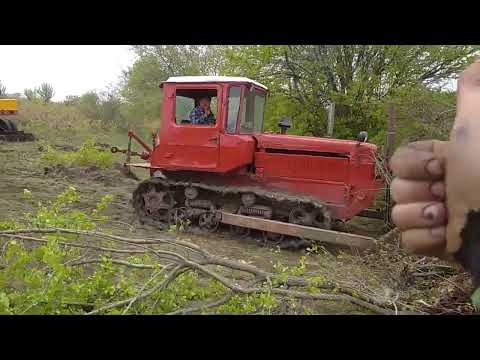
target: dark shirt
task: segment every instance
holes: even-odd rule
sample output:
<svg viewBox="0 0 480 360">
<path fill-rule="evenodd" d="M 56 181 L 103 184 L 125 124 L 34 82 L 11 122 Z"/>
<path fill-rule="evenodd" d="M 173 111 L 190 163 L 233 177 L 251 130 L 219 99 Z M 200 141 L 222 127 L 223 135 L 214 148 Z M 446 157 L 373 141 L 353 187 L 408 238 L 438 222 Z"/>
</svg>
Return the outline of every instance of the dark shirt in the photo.
<svg viewBox="0 0 480 360">
<path fill-rule="evenodd" d="M 192 124 L 202 124 L 211 125 L 215 124 L 215 119 L 214 115 L 210 112 L 208 116 L 205 114 L 205 110 L 200 106 L 196 106 L 191 112 L 189 118 Z"/>
</svg>

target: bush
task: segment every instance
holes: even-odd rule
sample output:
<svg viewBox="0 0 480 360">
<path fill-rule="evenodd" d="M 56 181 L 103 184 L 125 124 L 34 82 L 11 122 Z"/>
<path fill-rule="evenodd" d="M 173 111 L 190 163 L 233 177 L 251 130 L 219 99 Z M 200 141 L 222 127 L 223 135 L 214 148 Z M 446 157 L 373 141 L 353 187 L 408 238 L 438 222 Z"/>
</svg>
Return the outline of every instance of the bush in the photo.
<svg viewBox="0 0 480 360">
<path fill-rule="evenodd" d="M 79 314 L 88 312 L 105 304 L 138 295 L 153 280 L 160 284 L 168 276 L 150 254 L 128 256 L 123 264 L 150 266 L 150 268 L 128 269 L 118 264 L 120 260 L 107 250 L 99 253 L 96 261 L 88 263 L 89 267 L 80 266 L 81 261 L 88 255 L 93 255 L 94 249 L 86 250 L 81 248 L 100 246 L 111 249 L 113 244 L 107 241 L 96 244 L 79 239 L 79 235 L 57 232 L 35 235 L 35 229 L 42 230 L 57 228 L 76 230 L 96 230 L 109 218 L 101 214 L 113 199 L 110 195 L 105 195 L 94 208 L 81 211 L 76 209 L 81 198 L 74 187 L 70 187 L 46 204 L 39 203 L 36 211 L 16 220 L 0 220 L 0 231 L 26 229 L 33 231 L 36 241 L 34 246 L 27 246 L 24 241 L 0 234 L 0 245 L 3 250 L 0 254 L 0 314 Z M 165 313 L 174 311 L 190 303 L 224 295 L 226 290 L 224 286 L 213 279 L 202 279 L 196 271 L 182 272 L 168 287 L 160 288 L 150 298 L 106 309 L 100 313 L 112 314 Z M 268 295 L 262 294 L 248 296 L 247 306 L 243 304 L 239 295 L 229 304 L 222 311 L 248 312 L 260 308 L 270 309 L 275 303 Z M 34 195 L 26 188 L 23 194 L 25 201 L 35 202 Z"/>
<path fill-rule="evenodd" d="M 93 141 L 90 140 L 81 145 L 79 150 L 75 152 L 66 152 L 57 150 L 47 144 L 45 151 L 41 157 L 41 161 L 42 161 L 49 165 L 58 166 L 60 165 L 68 167 L 73 166 L 95 166 L 104 169 L 111 167 L 113 163 L 114 158 L 112 153 L 96 147 Z"/>
<path fill-rule="evenodd" d="M 62 132 L 69 132 L 72 134 L 79 129 L 88 129 L 92 126 L 89 119 L 83 115 L 79 110 L 74 107 L 59 103 L 42 104 L 26 100 L 21 100 L 19 104 L 19 112 L 17 120 L 21 128 L 27 128 L 32 130 L 36 133 L 44 134 L 47 136 L 54 136 L 55 133 Z"/>
</svg>

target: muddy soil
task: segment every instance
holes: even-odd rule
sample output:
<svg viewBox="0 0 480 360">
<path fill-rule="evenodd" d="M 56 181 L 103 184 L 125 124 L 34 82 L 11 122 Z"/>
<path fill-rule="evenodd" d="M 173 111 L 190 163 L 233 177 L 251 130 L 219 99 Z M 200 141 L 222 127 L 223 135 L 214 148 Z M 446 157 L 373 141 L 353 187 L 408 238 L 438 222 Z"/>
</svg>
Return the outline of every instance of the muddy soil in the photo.
<svg viewBox="0 0 480 360">
<path fill-rule="evenodd" d="M 104 194 L 113 194 L 113 201 L 107 212 L 112 221 L 112 232 L 119 235 L 140 237 L 145 236 L 176 236 L 196 243 L 212 253 L 233 259 L 242 260 L 266 269 L 271 269 L 274 262 L 279 261 L 286 265 L 296 265 L 301 256 L 305 255 L 307 251 L 283 251 L 270 247 L 262 247 L 257 244 L 259 235 L 247 238 L 236 237 L 224 229 L 214 234 L 198 231 L 180 234 L 173 234 L 154 226 L 139 224 L 135 216 L 130 202 L 132 193 L 140 180 L 147 178 L 146 171 L 134 171 L 139 180 L 125 177 L 120 171 L 120 164 L 124 159 L 118 154 L 118 162 L 112 169 L 102 170 L 93 167 L 81 168 L 55 168 L 47 167 L 40 162 L 41 150 L 36 142 L 28 143 L 0 143 L 0 220 L 19 217 L 34 210 L 35 204 L 25 200 L 22 196 L 24 189 L 30 190 L 37 202 L 51 200 L 70 185 L 74 185 L 81 197 L 80 208 L 92 208 Z M 388 264 L 388 268 L 380 266 L 376 254 L 367 256 L 325 247 L 318 255 L 307 255 L 307 270 L 323 273 L 327 278 L 338 276 L 345 284 L 357 284 L 369 289 L 375 296 L 380 297 L 405 287 L 402 281 L 402 263 Z M 358 218 L 349 223 L 346 229 L 355 233 L 378 237 L 386 231 L 381 221 Z M 316 312 L 321 314 L 358 313 L 362 310 L 350 304 L 324 303 L 316 307 Z M 61 147 L 69 144 L 55 144 Z M 408 290 L 416 292 L 416 288 Z"/>
</svg>

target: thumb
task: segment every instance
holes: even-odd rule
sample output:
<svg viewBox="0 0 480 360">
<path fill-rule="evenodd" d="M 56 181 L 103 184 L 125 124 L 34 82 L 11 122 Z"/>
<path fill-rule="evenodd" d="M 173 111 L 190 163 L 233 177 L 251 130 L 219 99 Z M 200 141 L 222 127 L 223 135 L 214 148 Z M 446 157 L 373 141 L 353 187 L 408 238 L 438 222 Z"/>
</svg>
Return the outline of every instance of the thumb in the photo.
<svg viewBox="0 0 480 360">
<path fill-rule="evenodd" d="M 450 136 L 450 141 L 448 145 L 446 171 L 446 188 L 448 215 L 448 223 L 446 236 L 447 240 L 446 251 L 451 254 L 455 253 L 462 247 L 462 230 L 466 227 L 468 213 L 473 210 L 480 209 L 480 162 L 477 158 L 480 151 L 480 62 L 477 61 L 469 66 L 461 75 L 458 81 L 456 118 Z M 480 242 L 480 232 L 478 236 Z"/>
</svg>

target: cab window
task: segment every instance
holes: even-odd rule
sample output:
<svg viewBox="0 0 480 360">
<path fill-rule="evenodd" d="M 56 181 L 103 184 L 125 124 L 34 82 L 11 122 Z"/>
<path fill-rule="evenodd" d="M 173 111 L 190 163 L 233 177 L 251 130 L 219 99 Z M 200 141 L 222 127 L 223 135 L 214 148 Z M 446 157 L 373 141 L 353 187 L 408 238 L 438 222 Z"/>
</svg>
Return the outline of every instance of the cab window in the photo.
<svg viewBox="0 0 480 360">
<path fill-rule="evenodd" d="M 254 97 L 254 126 L 255 132 L 260 133 L 263 131 L 263 123 L 265 104 L 265 96 L 260 94 L 255 94 Z"/>
<path fill-rule="evenodd" d="M 260 133 L 263 129 L 263 121 L 265 105 L 265 95 L 257 91 L 248 91 L 247 89 L 244 100 L 241 114 L 240 127 L 240 133 L 251 133 L 255 132 Z"/>
<path fill-rule="evenodd" d="M 217 101 L 217 91 L 213 89 L 177 89 L 175 99 L 175 121 L 177 125 L 200 126 L 216 126 Z"/>
<path fill-rule="evenodd" d="M 226 132 L 232 134 L 236 132 L 237 121 L 240 105 L 240 100 L 241 88 L 237 86 L 234 86 L 229 88 L 228 109 L 228 116 L 227 121 Z"/>
</svg>

